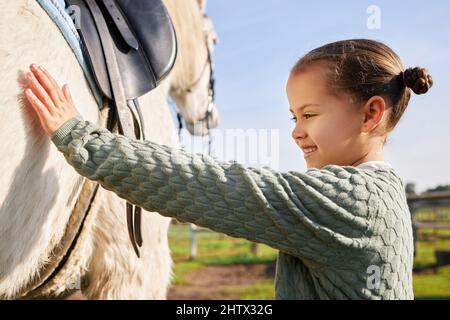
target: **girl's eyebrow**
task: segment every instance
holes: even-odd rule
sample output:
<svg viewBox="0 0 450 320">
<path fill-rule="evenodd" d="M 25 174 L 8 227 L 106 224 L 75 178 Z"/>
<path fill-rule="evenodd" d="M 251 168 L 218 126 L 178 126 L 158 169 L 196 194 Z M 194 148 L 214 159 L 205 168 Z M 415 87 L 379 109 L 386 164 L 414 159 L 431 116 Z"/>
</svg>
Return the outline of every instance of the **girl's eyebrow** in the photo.
<svg viewBox="0 0 450 320">
<path fill-rule="evenodd" d="M 300 111 L 305 108 L 309 106 L 320 106 L 317 104 L 312 103 L 308 103 L 306 104 L 305 104 L 297 108 L 293 108 L 295 109 L 299 109 L 297 110 Z M 292 113 L 294 113 L 293 109 L 291 108 L 288 110 Z"/>
</svg>

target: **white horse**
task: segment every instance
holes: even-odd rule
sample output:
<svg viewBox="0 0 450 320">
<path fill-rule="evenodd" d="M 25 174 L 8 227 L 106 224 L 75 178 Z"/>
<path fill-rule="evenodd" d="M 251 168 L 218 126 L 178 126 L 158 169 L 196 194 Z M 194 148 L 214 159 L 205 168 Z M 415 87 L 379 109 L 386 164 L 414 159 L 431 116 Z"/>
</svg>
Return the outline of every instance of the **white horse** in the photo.
<svg viewBox="0 0 450 320">
<path fill-rule="evenodd" d="M 2 75 L 0 79 L 0 116 L 2 127 L 0 134 L 1 157 L 0 164 L 0 298 L 17 298 L 22 296 L 57 252 L 65 233 L 71 226 L 71 215 L 86 208 L 87 200 L 81 189 L 85 180 L 72 169 L 44 133 L 35 114 L 24 98 L 24 74 L 30 63 L 44 64 L 60 84 L 68 83 L 79 111 L 85 119 L 104 125 L 106 113 L 100 112 L 83 74 L 82 70 L 71 49 L 54 23 L 35 0 L 0 0 L 0 66 Z M 129 239 L 126 223 L 126 202 L 114 194 L 100 187 L 91 205 L 90 210 L 72 253 L 56 278 L 45 285 L 39 294 L 47 296 L 64 295 L 79 286 L 88 299 L 165 299 L 171 278 L 172 263 L 168 245 L 167 233 L 170 220 L 157 214 L 143 211 L 142 220 L 143 245 L 140 259 L 136 256 Z M 177 61 L 170 75 L 155 89 L 139 99 L 145 122 L 145 136 L 149 140 L 172 146 L 178 145 L 178 139 L 167 101 L 169 94 L 177 104 L 191 132 L 198 128 L 196 133 L 205 134 L 207 125 L 204 118 L 208 107 L 208 85 L 210 78 L 207 47 L 212 48 L 216 37 L 211 23 L 204 15 L 205 0 L 166 0 L 165 3 L 172 18 L 177 34 L 179 49 Z M 218 119 L 217 112 L 214 106 L 209 127 L 216 127 Z"/>
</svg>

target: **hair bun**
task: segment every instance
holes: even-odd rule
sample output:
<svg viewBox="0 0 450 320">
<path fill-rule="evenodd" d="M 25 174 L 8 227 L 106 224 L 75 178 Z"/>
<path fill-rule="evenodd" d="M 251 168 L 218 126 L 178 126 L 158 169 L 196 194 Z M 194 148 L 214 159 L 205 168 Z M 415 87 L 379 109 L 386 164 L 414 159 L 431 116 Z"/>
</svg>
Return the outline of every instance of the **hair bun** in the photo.
<svg viewBox="0 0 450 320">
<path fill-rule="evenodd" d="M 428 73 L 427 69 L 418 67 L 410 68 L 406 69 L 403 73 L 403 77 L 405 86 L 409 88 L 416 94 L 424 94 L 432 87 L 433 83 L 432 77 Z"/>
</svg>

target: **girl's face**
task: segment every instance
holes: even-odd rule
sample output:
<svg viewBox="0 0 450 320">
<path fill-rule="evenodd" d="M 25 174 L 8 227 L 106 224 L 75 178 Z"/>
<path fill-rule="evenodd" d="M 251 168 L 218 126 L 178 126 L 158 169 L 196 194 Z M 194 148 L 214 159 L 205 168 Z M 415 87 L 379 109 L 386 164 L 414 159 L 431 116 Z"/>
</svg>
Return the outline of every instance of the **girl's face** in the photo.
<svg viewBox="0 0 450 320">
<path fill-rule="evenodd" d="M 286 86 L 286 90 L 293 119 L 296 123 L 292 135 L 297 145 L 303 150 L 307 168 L 321 168 L 327 164 L 344 165 L 354 165 L 364 157 L 366 153 L 361 132 L 364 116 L 362 112 L 358 112 L 358 107 L 351 103 L 349 99 L 339 98 L 329 93 L 326 87 L 325 76 L 326 64 L 315 63 L 299 74 L 291 74 Z"/>
</svg>

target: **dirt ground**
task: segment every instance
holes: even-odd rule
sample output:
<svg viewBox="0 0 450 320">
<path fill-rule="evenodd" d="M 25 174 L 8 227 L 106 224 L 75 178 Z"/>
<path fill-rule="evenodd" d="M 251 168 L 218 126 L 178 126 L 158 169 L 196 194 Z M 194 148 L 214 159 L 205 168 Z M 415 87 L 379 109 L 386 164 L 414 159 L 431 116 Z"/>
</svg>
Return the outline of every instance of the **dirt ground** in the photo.
<svg viewBox="0 0 450 320">
<path fill-rule="evenodd" d="M 260 264 L 221 266 L 207 266 L 189 274 L 185 278 L 186 285 L 175 286 L 171 288 L 168 294 L 168 300 L 210 300 L 233 299 L 238 298 L 231 294 L 224 292 L 227 289 L 238 289 L 250 286 L 261 281 L 274 278 L 275 268 L 275 263 L 268 264 Z"/>
</svg>

